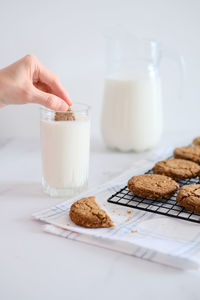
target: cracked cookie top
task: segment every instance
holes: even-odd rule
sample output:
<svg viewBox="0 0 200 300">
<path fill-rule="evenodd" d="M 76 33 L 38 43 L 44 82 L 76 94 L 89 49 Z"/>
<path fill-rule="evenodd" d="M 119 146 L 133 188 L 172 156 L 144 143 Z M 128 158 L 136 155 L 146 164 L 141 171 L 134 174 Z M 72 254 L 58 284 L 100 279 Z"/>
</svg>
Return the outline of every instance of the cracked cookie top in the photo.
<svg viewBox="0 0 200 300">
<path fill-rule="evenodd" d="M 200 146 L 195 145 L 193 146 L 188 146 L 177 148 L 174 151 L 174 157 L 176 158 L 180 158 L 193 161 L 197 163 L 200 163 Z"/>
<path fill-rule="evenodd" d="M 187 209 L 193 212 L 200 212 L 200 184 L 193 184 L 189 185 L 186 185 L 182 186 L 177 195 L 176 199 L 178 203 Z"/>
<path fill-rule="evenodd" d="M 158 174 L 166 175 L 176 180 L 178 180 L 197 177 L 196 176 L 200 173 L 200 166 L 196 163 L 188 160 L 180 159 L 171 159 L 167 160 L 164 160 L 157 163 L 155 165 L 153 168 L 153 173 Z"/>
<path fill-rule="evenodd" d="M 108 215 L 105 210 L 101 209 L 101 208 L 96 201 L 96 197 L 86 197 L 88 198 L 83 198 L 73 203 L 70 209 L 70 217 L 73 222 L 78 225 L 81 226 L 89 228 L 111 227 L 115 225 L 114 224 L 111 219 Z"/>
<path fill-rule="evenodd" d="M 131 178 L 128 182 L 128 187 L 130 191 L 136 195 L 141 197 L 145 197 L 155 199 L 168 198 L 174 194 L 178 189 L 179 187 L 178 183 L 171 179 L 171 178 L 164 175 L 150 174 L 145 174 L 143 175 L 135 176 Z"/>
</svg>

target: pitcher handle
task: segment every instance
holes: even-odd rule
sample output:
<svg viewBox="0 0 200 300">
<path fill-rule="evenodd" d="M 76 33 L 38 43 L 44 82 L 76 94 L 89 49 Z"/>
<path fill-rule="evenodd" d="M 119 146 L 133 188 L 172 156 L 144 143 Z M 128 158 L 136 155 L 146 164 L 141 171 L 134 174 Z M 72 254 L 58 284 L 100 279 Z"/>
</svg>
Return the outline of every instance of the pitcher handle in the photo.
<svg viewBox="0 0 200 300">
<path fill-rule="evenodd" d="M 178 66 L 180 78 L 180 83 L 178 95 L 181 101 L 183 94 L 184 81 L 185 81 L 186 68 L 185 61 L 183 55 L 178 54 L 177 52 L 172 50 L 169 48 L 165 46 L 164 46 L 162 50 L 163 56 L 175 62 Z"/>
</svg>

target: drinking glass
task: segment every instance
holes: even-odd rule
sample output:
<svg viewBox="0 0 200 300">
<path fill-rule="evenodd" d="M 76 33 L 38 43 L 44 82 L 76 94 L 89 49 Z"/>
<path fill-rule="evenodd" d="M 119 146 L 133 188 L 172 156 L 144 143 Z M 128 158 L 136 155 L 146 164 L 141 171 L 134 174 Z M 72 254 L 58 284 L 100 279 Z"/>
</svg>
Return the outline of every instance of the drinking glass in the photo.
<svg viewBox="0 0 200 300">
<path fill-rule="evenodd" d="M 76 104 L 72 105 L 72 110 L 64 113 L 58 112 L 42 107 L 41 106 L 40 121 L 41 151 L 42 157 L 42 172 L 43 174 L 42 179 L 43 191 L 49 195 L 55 197 L 69 196 L 86 189 L 88 182 L 90 143 L 90 119 L 89 108 L 86 104 Z"/>
</svg>

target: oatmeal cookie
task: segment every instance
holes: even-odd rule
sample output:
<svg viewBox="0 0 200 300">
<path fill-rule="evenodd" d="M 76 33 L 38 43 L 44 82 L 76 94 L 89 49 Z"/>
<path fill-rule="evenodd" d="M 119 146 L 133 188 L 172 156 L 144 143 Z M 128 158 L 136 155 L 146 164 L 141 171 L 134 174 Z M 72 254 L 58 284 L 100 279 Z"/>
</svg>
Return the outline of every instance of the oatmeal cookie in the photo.
<svg viewBox="0 0 200 300">
<path fill-rule="evenodd" d="M 200 146 L 200 136 L 198 137 L 193 140 L 193 144 L 198 145 Z"/>
<path fill-rule="evenodd" d="M 176 199 L 179 204 L 189 210 L 193 212 L 200 212 L 200 184 L 193 184 L 189 185 L 186 185 L 182 186 L 177 195 Z"/>
<path fill-rule="evenodd" d="M 169 177 L 163 175 L 151 174 L 145 174 L 143 175 L 135 176 L 131 178 L 128 182 L 128 187 L 131 192 L 137 195 L 137 196 L 150 198 L 155 199 L 168 198 L 174 194 L 178 189 L 179 188 L 179 184 Z"/>
<path fill-rule="evenodd" d="M 101 208 L 96 201 L 95 197 L 86 197 L 88 198 L 83 198 L 73 203 L 70 209 L 70 213 L 69 214 L 72 221 L 77 225 L 89 228 L 111 227 L 115 225 L 114 224 L 111 219 L 106 212 L 102 209 Z"/>
<path fill-rule="evenodd" d="M 194 162 L 188 160 L 178 159 L 171 159 L 167 160 L 164 160 L 156 163 L 153 169 L 154 174 L 159 174 L 168 176 L 176 180 L 178 180 L 197 177 L 196 176 L 200 173 L 200 166 Z"/>
<path fill-rule="evenodd" d="M 177 148 L 174 151 L 174 157 L 176 158 L 180 158 L 193 161 L 197 163 L 200 163 L 200 146 L 195 145 L 193 146 L 188 146 Z"/>
</svg>

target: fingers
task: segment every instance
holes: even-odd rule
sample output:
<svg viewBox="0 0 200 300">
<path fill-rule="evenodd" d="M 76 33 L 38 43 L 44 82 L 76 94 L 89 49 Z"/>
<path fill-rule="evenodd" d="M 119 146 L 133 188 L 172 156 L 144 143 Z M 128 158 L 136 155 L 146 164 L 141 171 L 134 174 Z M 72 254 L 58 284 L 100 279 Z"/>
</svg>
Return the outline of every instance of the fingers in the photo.
<svg viewBox="0 0 200 300">
<path fill-rule="evenodd" d="M 29 99 L 31 103 L 37 103 L 42 105 L 53 110 L 60 111 L 66 111 L 68 108 L 69 107 L 67 103 L 63 100 L 55 95 L 41 91 L 38 89 L 34 87 L 33 87 L 30 92 L 29 95 L 30 95 L 30 99 Z"/>
<path fill-rule="evenodd" d="M 50 89 L 53 94 L 63 99 L 68 105 L 72 105 L 72 102 L 67 92 L 62 85 L 59 80 L 57 76 L 49 70 L 38 61 L 37 64 L 38 64 L 37 77 L 37 81 L 44 83 L 49 86 Z"/>
</svg>

